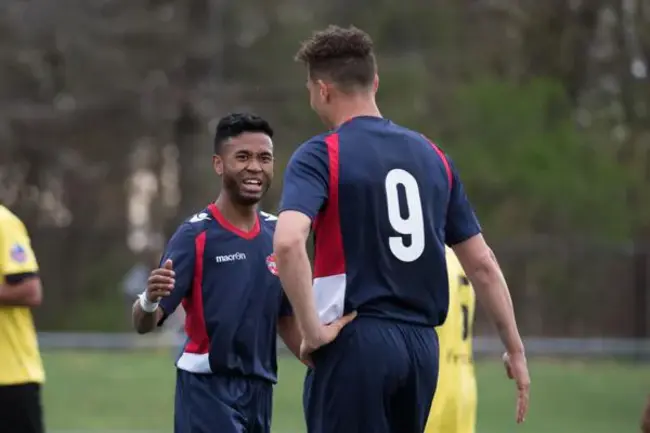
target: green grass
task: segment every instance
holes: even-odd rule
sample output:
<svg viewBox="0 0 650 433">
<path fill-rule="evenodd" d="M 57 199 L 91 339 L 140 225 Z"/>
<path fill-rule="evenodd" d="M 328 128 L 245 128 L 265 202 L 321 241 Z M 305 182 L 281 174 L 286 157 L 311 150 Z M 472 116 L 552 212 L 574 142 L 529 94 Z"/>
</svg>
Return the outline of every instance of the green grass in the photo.
<svg viewBox="0 0 650 433">
<path fill-rule="evenodd" d="M 500 363 L 485 360 L 477 365 L 479 393 L 478 433 L 621 433 L 637 431 L 642 405 L 650 388 L 650 367 L 609 362 L 578 363 L 547 360 L 532 360 L 531 365 L 532 380 L 531 411 L 525 425 L 514 429 L 514 385 L 505 379 Z M 71 430 L 97 433 L 109 430 L 145 430 L 166 433 L 171 432 L 174 383 L 173 356 L 169 351 L 149 352 L 45 352 L 44 359 L 47 371 L 47 381 L 44 391 L 44 401 L 48 428 L 57 432 Z M 274 431 L 280 433 L 298 433 L 304 431 L 301 402 L 303 372 L 303 365 L 288 357 L 282 357 L 280 364 L 280 382 L 275 391 Z"/>
</svg>

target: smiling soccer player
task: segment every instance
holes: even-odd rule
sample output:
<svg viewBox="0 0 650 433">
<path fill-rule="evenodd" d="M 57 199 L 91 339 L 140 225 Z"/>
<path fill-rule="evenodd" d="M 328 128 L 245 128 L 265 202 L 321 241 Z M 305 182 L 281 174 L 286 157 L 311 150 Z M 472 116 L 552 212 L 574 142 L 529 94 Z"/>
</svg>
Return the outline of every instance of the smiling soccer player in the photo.
<svg viewBox="0 0 650 433">
<path fill-rule="evenodd" d="M 297 354 L 301 336 L 293 324 L 288 302 L 284 297 L 278 276 L 272 242 L 277 217 L 259 211 L 256 206 L 269 188 L 273 177 L 273 160 L 272 129 L 264 119 L 248 114 L 232 114 L 220 120 L 215 136 L 213 165 L 222 182 L 221 193 L 215 202 L 183 223 L 169 241 L 158 269 L 152 271 L 147 288 L 133 306 L 134 326 L 139 333 L 149 332 L 162 323 L 182 303 L 186 313 L 185 329 L 187 341 L 177 362 L 177 378 L 175 408 L 175 433 L 242 432 L 269 433 L 271 424 L 272 388 L 277 378 L 276 329 L 290 349 Z"/>
</svg>

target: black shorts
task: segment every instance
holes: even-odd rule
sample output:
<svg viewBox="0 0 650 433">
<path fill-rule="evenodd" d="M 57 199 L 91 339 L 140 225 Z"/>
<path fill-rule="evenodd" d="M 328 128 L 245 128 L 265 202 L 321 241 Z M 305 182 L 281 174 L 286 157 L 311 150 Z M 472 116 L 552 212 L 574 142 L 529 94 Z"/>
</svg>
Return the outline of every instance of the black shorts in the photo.
<svg viewBox="0 0 650 433">
<path fill-rule="evenodd" d="M 28 384 L 6 385 L 0 385 L 0 432 L 23 433 L 44 433 L 41 399 L 41 385 L 36 383 L 26 383 Z"/>
</svg>

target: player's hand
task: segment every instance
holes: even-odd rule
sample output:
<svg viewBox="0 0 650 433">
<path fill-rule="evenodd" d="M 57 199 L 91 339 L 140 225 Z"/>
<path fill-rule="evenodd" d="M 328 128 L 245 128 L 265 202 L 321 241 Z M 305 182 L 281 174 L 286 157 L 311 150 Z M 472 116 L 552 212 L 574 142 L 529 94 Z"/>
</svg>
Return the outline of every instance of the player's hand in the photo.
<svg viewBox="0 0 650 433">
<path fill-rule="evenodd" d="M 175 274 L 173 270 L 173 265 L 172 260 L 167 259 L 161 268 L 154 269 L 150 274 L 146 290 L 146 295 L 148 300 L 153 303 L 158 302 L 163 297 L 169 296 L 174 287 L 175 281 Z"/>
<path fill-rule="evenodd" d="M 528 409 L 529 404 L 530 382 L 530 378 L 528 370 L 526 358 L 524 353 L 514 353 L 512 354 L 504 353 L 503 360 L 508 378 L 513 379 L 516 383 L 518 395 L 517 397 L 516 420 L 518 424 L 524 422 Z"/>
<path fill-rule="evenodd" d="M 342 317 L 327 325 L 321 325 L 318 337 L 313 339 L 303 338 L 300 348 L 300 359 L 306 364 L 311 367 L 313 367 L 310 354 L 319 348 L 332 342 L 346 325 L 356 318 L 358 312 L 354 311 Z"/>
<path fill-rule="evenodd" d="M 641 426 L 641 432 L 644 433 L 650 433 L 650 396 L 648 396 L 648 398 L 643 416 L 642 415 Z"/>
</svg>

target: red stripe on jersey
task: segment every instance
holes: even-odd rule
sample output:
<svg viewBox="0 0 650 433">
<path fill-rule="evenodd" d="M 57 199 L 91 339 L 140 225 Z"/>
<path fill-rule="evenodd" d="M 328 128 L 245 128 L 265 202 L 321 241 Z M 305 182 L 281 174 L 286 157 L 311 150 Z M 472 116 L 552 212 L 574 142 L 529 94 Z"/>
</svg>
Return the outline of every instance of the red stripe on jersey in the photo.
<svg viewBox="0 0 650 433">
<path fill-rule="evenodd" d="M 183 300 L 183 306 L 186 313 L 185 326 L 185 332 L 189 339 L 185 347 L 184 351 L 189 353 L 202 354 L 208 353 L 210 342 L 207 334 L 203 303 L 202 289 L 203 283 L 204 255 L 206 239 L 206 232 L 202 231 L 195 239 L 195 264 L 192 290 L 191 295 Z"/>
<path fill-rule="evenodd" d="M 345 260 L 341 230 L 339 204 L 339 135 L 335 133 L 325 137 L 328 153 L 329 176 L 328 197 L 327 204 L 319 213 L 314 222 L 315 243 L 314 258 L 314 278 L 345 274 Z"/>
<path fill-rule="evenodd" d="M 431 145 L 441 159 L 445 167 L 445 168 L 447 175 L 450 189 L 452 188 L 453 180 L 453 176 L 450 165 L 443 151 L 434 143 L 430 140 L 428 138 L 424 137 Z"/>
</svg>

